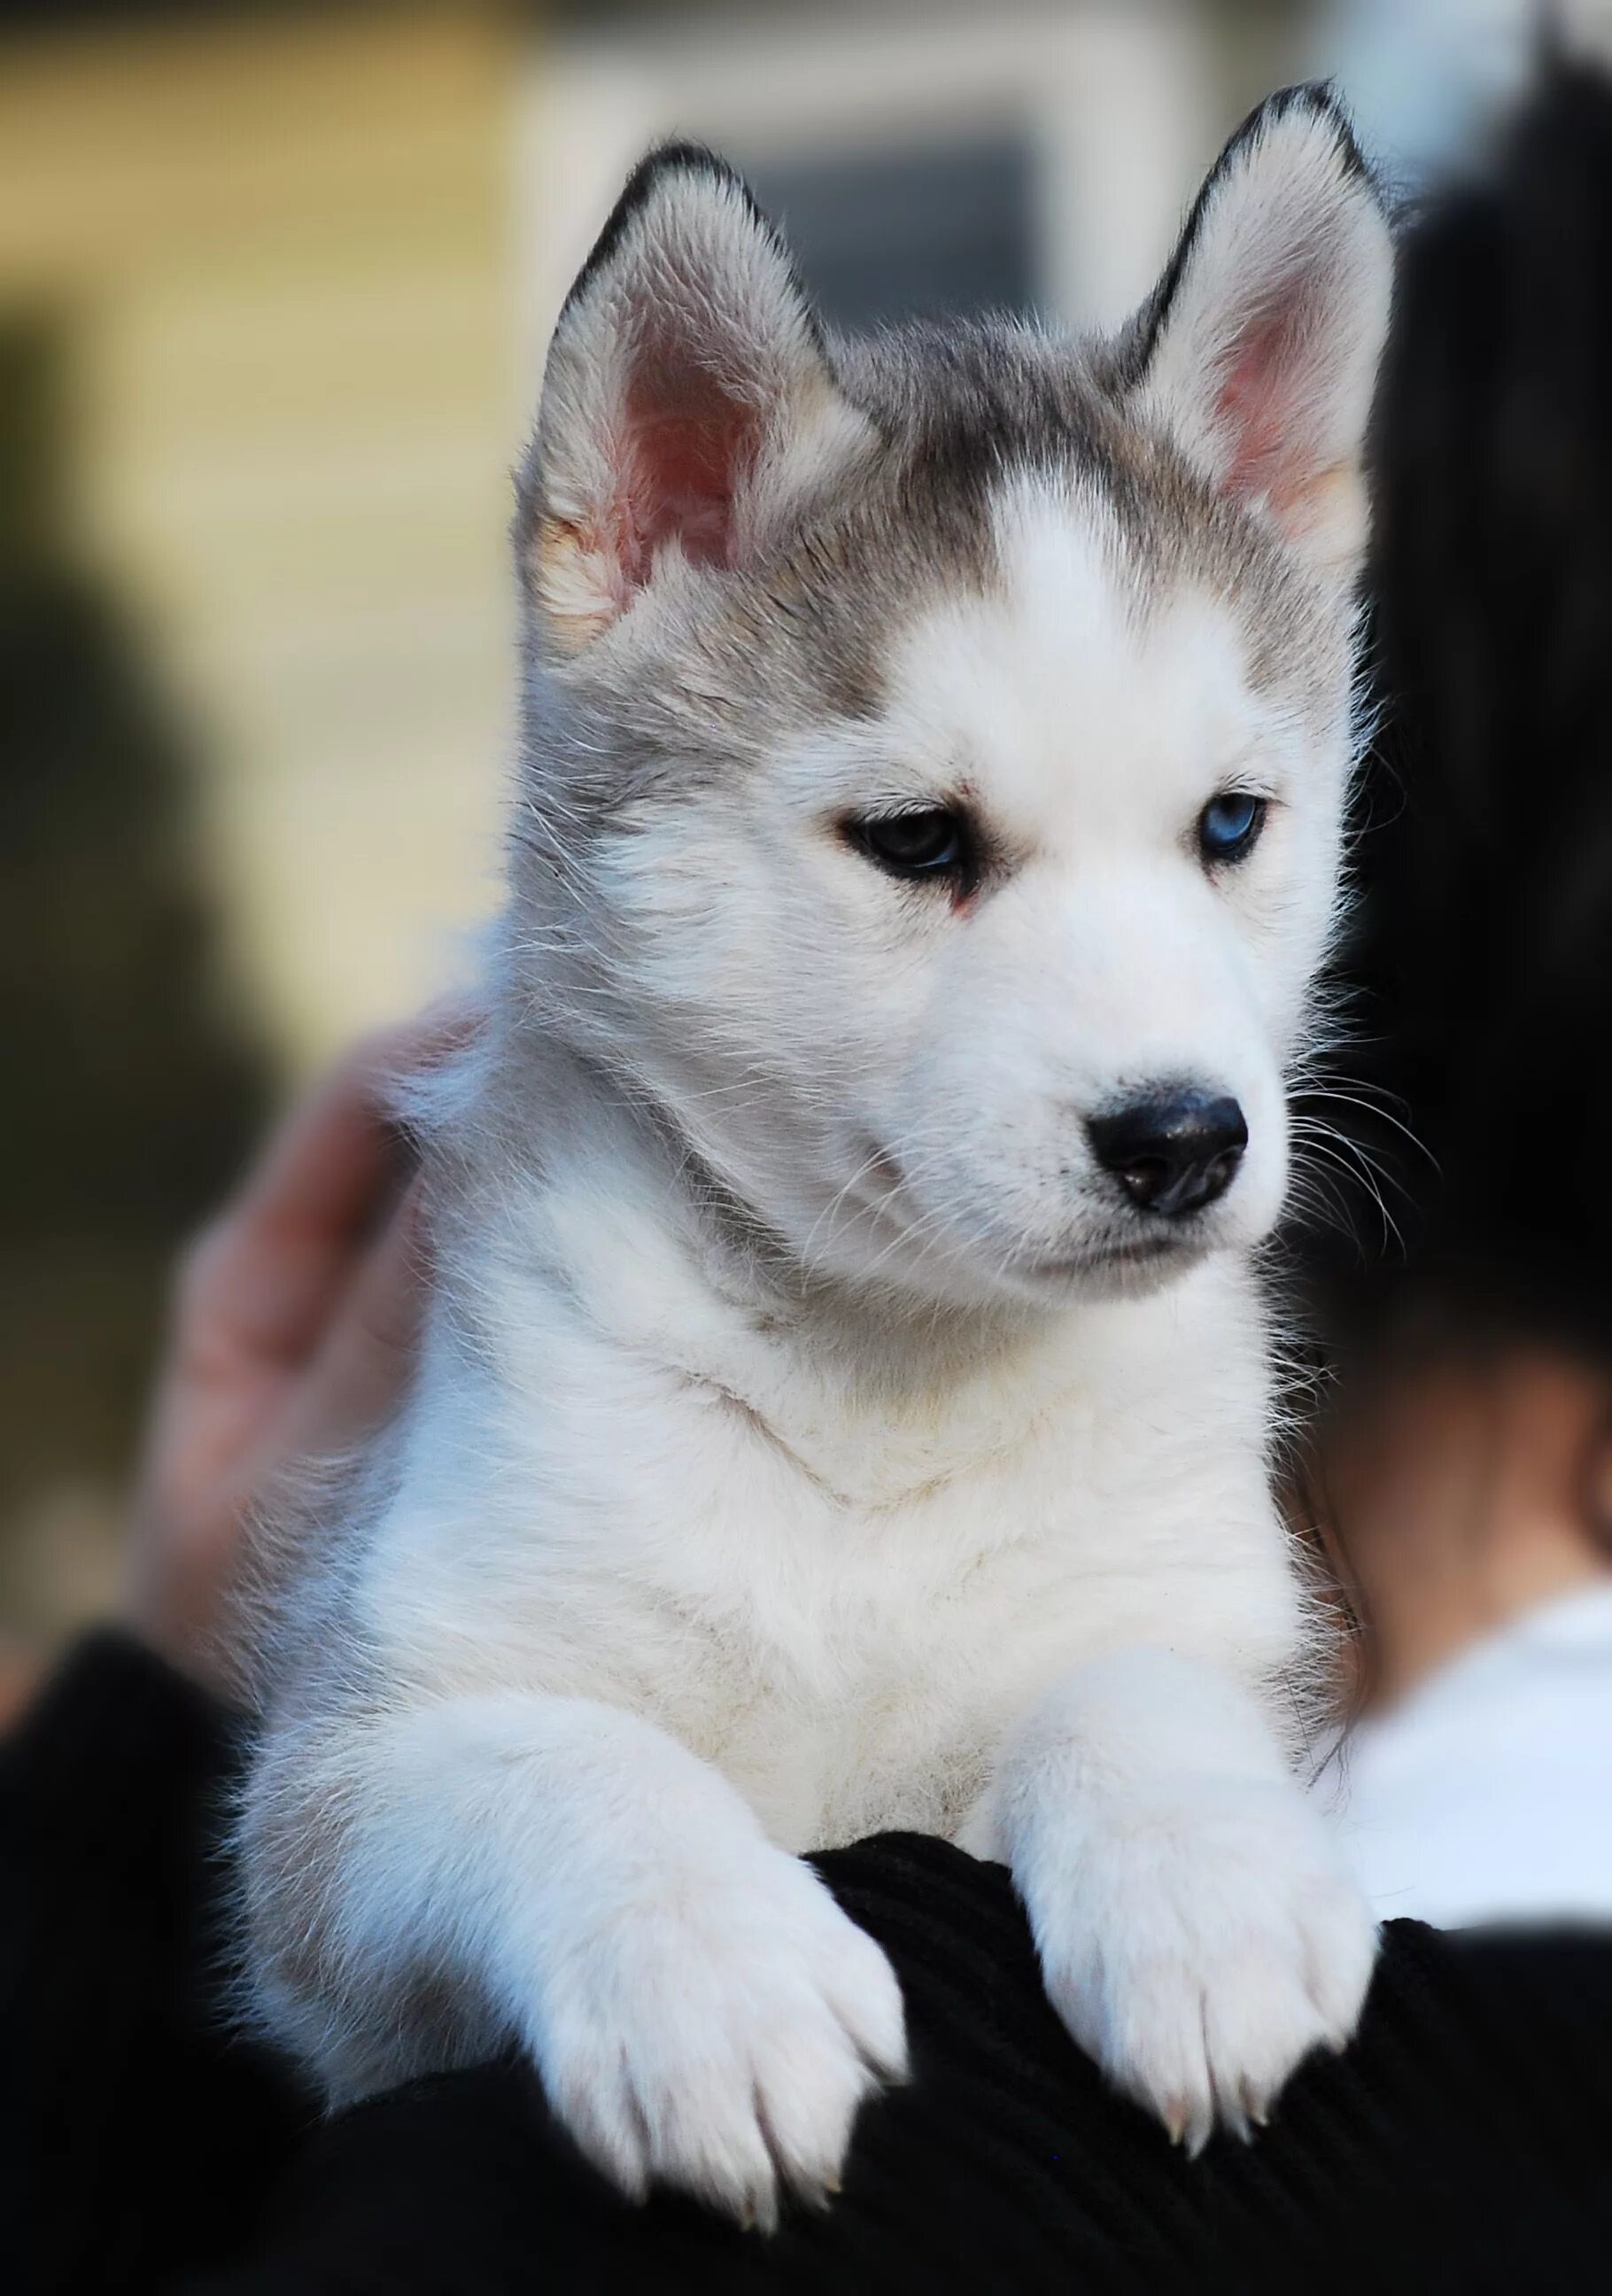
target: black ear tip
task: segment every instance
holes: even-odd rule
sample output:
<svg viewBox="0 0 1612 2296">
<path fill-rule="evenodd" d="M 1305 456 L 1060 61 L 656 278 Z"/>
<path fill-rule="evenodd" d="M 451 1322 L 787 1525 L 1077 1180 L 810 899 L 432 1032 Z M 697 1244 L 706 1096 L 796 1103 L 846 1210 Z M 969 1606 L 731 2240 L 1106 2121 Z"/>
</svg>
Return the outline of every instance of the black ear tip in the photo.
<svg viewBox="0 0 1612 2296">
<path fill-rule="evenodd" d="M 569 312 L 616 250 L 633 220 L 675 179 L 701 182 L 735 197 L 760 227 L 769 229 L 741 176 L 711 148 L 690 140 L 671 139 L 651 148 L 634 167 L 567 299 L 564 309 Z"/>
<path fill-rule="evenodd" d="M 680 175 L 703 177 L 734 190 L 748 199 L 749 194 L 741 176 L 723 157 L 708 146 L 688 139 L 672 138 L 657 144 L 645 153 L 630 173 L 621 196 L 623 201 L 642 202 L 669 176 Z"/>
<path fill-rule="evenodd" d="M 1301 119 L 1324 123 L 1331 133 L 1338 159 L 1345 171 L 1377 193 L 1376 178 L 1358 144 L 1347 108 L 1330 78 L 1300 82 L 1276 91 L 1252 111 L 1229 141 L 1224 156 L 1228 159 L 1246 144 L 1289 119 Z"/>
<path fill-rule="evenodd" d="M 1331 78 L 1317 78 L 1293 84 L 1272 92 L 1256 111 L 1281 116 L 1297 112 L 1327 117 L 1346 125 L 1346 113 Z"/>
</svg>

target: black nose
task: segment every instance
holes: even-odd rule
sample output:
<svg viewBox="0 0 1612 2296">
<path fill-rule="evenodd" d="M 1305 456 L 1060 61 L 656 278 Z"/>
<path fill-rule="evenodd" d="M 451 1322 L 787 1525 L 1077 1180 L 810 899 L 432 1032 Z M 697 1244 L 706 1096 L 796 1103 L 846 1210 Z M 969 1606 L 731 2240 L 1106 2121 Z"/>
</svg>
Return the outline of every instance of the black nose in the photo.
<svg viewBox="0 0 1612 2296">
<path fill-rule="evenodd" d="M 1165 1218 L 1182 1218 L 1215 1201 L 1231 1185 L 1248 1143 L 1247 1126 L 1239 1103 L 1230 1096 L 1213 1096 L 1197 1090 L 1164 1087 L 1141 1096 L 1104 1115 L 1087 1119 L 1087 1135 L 1099 1162 L 1116 1177 L 1130 1200 L 1140 1208 Z"/>
</svg>

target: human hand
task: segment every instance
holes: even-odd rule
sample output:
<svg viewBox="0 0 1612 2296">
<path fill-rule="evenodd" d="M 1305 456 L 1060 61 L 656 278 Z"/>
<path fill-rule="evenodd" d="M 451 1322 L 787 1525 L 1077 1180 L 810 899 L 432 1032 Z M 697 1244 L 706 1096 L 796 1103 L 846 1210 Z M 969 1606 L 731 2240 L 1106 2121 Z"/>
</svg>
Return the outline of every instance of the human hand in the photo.
<svg viewBox="0 0 1612 2296">
<path fill-rule="evenodd" d="M 124 1623 L 161 1655 L 210 1690 L 228 1694 L 232 1677 L 223 1633 L 254 1509 L 298 1459 L 340 1452 L 382 1421 L 410 1370 L 423 1291 L 425 1251 L 417 1183 L 386 1103 L 389 1081 L 439 1058 L 464 1031 L 464 1021 L 438 1013 L 362 1044 L 291 1112 L 233 1200 L 193 1243 L 179 1269 L 167 1359 L 160 1369 L 132 1509 L 121 1613 Z"/>
</svg>

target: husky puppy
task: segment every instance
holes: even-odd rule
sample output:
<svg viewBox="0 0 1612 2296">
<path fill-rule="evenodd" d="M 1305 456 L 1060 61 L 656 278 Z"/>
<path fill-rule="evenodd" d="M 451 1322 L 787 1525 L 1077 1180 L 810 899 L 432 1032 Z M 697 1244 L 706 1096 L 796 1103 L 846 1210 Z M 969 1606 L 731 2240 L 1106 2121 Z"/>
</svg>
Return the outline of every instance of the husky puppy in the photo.
<svg viewBox="0 0 1612 2296">
<path fill-rule="evenodd" d="M 1390 292 L 1389 234 L 1346 125 L 1322 91 L 1272 99 L 1222 155 L 1156 293 L 1118 340 L 1079 347 L 1010 323 L 834 341 L 816 324 L 782 244 L 725 166 L 690 146 L 660 150 L 634 173 L 559 320 L 515 524 L 528 628 L 508 902 L 489 974 L 490 1021 L 440 1091 L 427 1152 L 438 1274 L 415 1392 L 285 1592 L 262 1660 L 262 1732 L 241 1824 L 251 1983 L 262 2017 L 341 2100 L 518 2042 L 581 2147 L 630 2194 L 664 2179 L 752 2222 L 834 2187 L 860 2099 L 905 2065 L 902 2001 L 891 1968 L 796 1853 L 888 1828 L 928 1829 L 1012 1866 L 1058 2010 L 1116 2082 L 1191 2144 L 1259 2118 L 1300 2058 L 1351 2033 L 1373 1961 L 1373 1926 L 1290 1769 L 1316 1636 L 1266 1480 L 1272 1388 L 1255 1259 L 1287 1186 L 1285 1084 L 1336 909 L 1340 811 L 1352 757 L 1353 592 L 1364 532 L 1362 443 Z"/>
</svg>

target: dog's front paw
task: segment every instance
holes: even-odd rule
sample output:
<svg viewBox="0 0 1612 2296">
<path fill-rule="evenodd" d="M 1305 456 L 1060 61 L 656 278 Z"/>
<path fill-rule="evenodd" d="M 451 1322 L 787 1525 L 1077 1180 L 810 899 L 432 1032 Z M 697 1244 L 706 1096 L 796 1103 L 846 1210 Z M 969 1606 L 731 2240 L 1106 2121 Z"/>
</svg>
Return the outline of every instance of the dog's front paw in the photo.
<svg viewBox="0 0 1612 2296">
<path fill-rule="evenodd" d="M 817 1877 L 796 1858 L 759 1844 L 738 1872 L 607 1910 L 562 1961 L 550 1964 L 531 2037 L 552 2104 L 581 2147 L 627 2194 L 641 2198 L 651 2183 L 674 2185 L 749 2225 L 772 2229 L 785 2193 L 818 2204 L 836 2189 L 858 2105 L 880 2079 L 901 2079 L 907 2065 L 903 2007 L 898 1983 L 881 1949 L 842 1913 Z"/>
<path fill-rule="evenodd" d="M 1376 1955 L 1376 1927 L 1322 1825 L 1295 1787 L 1285 1781 L 1207 1787 L 1191 1800 L 1128 1812 L 1125 1819 L 1071 1830 L 1065 1856 L 1052 1860 L 1028 1893 L 1049 1994 L 1070 2031 L 1120 2089 L 1154 2112 L 1195 2153 L 1218 2124 L 1247 2136 L 1250 2123 L 1263 2123 L 1276 2095 L 1298 2063 L 1318 2046 L 1342 2047 L 1354 2030 Z"/>
</svg>

